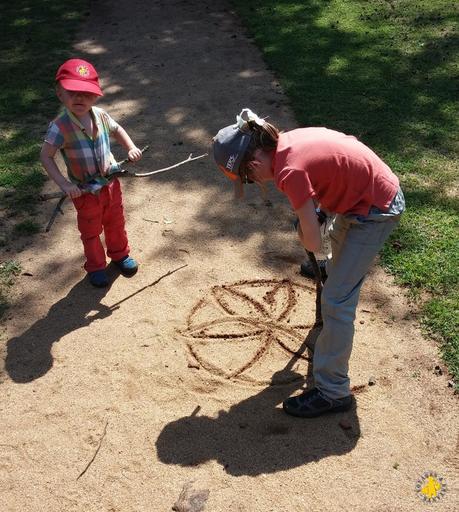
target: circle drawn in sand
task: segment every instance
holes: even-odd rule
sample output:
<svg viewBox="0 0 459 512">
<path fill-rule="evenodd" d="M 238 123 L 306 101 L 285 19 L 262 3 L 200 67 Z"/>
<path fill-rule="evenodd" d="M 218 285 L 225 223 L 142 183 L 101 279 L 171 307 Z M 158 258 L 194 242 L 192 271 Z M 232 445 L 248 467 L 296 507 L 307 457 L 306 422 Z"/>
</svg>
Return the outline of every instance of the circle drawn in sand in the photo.
<svg viewBox="0 0 459 512">
<path fill-rule="evenodd" d="M 308 332 L 315 322 L 315 291 L 313 287 L 295 284 L 288 280 L 253 280 L 212 287 L 208 294 L 195 304 L 187 319 L 187 328 L 181 333 L 188 339 L 187 346 L 190 353 L 200 366 L 213 374 L 229 379 L 261 384 L 271 383 L 285 384 L 298 378 L 298 373 L 307 374 L 307 356 L 296 353 L 303 343 Z M 293 357 L 297 358 L 295 372 L 287 372 L 272 383 L 272 375 L 286 367 Z"/>
</svg>

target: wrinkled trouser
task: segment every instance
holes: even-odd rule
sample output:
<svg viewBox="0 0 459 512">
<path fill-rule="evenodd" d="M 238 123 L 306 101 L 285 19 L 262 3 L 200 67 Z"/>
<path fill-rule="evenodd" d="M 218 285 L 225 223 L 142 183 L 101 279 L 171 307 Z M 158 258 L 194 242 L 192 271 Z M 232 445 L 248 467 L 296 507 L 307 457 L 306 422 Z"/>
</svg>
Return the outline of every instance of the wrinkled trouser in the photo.
<svg viewBox="0 0 459 512">
<path fill-rule="evenodd" d="M 323 287 L 321 300 L 323 327 L 315 345 L 313 361 L 313 374 L 316 387 L 328 398 L 341 398 L 350 395 L 350 380 L 348 376 L 349 360 L 351 354 L 354 334 L 354 323 L 360 290 L 366 274 L 379 251 L 390 234 L 399 222 L 400 215 L 389 215 L 371 214 L 367 217 L 337 215 L 329 231 L 331 241 L 332 257 L 327 263 L 328 277 Z"/>
<path fill-rule="evenodd" d="M 84 268 L 89 272 L 105 269 L 106 265 L 105 251 L 99 235 L 104 234 L 108 257 L 116 261 L 121 259 L 129 254 L 129 248 L 125 225 L 120 184 L 118 179 L 114 178 L 109 184 L 102 188 L 98 195 L 87 193 L 73 199 L 74 204 L 77 211 L 77 222 L 83 244 L 86 261 Z"/>
</svg>

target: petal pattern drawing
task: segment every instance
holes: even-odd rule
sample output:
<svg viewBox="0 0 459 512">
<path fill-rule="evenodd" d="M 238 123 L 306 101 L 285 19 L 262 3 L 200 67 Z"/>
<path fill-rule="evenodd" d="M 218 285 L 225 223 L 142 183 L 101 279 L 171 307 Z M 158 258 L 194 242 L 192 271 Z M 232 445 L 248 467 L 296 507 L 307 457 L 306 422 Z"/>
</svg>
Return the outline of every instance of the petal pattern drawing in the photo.
<svg viewBox="0 0 459 512">
<path fill-rule="evenodd" d="M 231 287 L 225 287 L 213 287 L 212 292 L 218 303 L 227 314 L 232 315 L 248 317 L 257 317 L 261 315 L 266 318 L 269 318 L 269 314 L 264 305 L 259 301 L 253 299 L 242 292 Z"/>
<path fill-rule="evenodd" d="M 231 339 L 244 338 L 261 334 L 265 329 L 251 322 L 250 323 L 241 318 L 234 318 L 230 317 L 213 320 L 206 323 L 199 324 L 189 328 L 182 332 L 194 338 L 203 339 Z"/>
<path fill-rule="evenodd" d="M 309 358 L 303 353 L 305 339 L 314 322 L 315 294 L 314 288 L 294 283 L 288 280 L 253 280 L 211 287 L 211 292 L 197 302 L 190 312 L 187 319 L 187 328 L 182 331 L 182 335 L 187 338 L 188 350 L 201 367 L 213 374 L 228 379 L 259 384 L 269 382 L 272 375 L 283 368 L 287 370 L 292 363 L 303 365 L 302 370 L 307 369 Z M 291 379 L 291 372 L 286 371 L 287 379 Z"/>
</svg>

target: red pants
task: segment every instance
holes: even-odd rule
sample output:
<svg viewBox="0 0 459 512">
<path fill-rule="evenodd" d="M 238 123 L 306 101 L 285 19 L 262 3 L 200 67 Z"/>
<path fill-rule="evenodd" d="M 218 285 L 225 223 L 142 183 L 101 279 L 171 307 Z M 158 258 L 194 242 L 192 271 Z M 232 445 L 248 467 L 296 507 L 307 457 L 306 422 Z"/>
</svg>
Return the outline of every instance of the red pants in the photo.
<svg viewBox="0 0 459 512">
<path fill-rule="evenodd" d="M 87 272 L 105 269 L 106 264 L 105 250 L 99 237 L 103 230 L 104 234 L 108 257 L 116 261 L 121 259 L 129 254 L 129 248 L 125 225 L 120 184 L 116 177 L 96 195 L 87 193 L 73 200 L 77 213 L 77 221 L 86 258 L 85 268 Z"/>
</svg>

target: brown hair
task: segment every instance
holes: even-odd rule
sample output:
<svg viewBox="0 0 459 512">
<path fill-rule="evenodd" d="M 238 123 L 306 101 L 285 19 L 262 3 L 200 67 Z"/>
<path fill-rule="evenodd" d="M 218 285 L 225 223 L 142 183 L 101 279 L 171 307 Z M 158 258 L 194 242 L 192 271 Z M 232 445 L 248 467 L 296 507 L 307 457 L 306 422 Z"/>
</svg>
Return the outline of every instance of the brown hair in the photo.
<svg viewBox="0 0 459 512">
<path fill-rule="evenodd" d="M 276 149 L 280 131 L 273 125 L 265 121 L 261 127 L 258 123 L 248 121 L 248 124 L 251 132 L 252 138 L 249 144 L 239 167 L 239 173 L 242 177 L 246 175 L 247 170 L 247 166 L 253 158 L 254 152 L 258 149 L 268 152 Z"/>
</svg>

